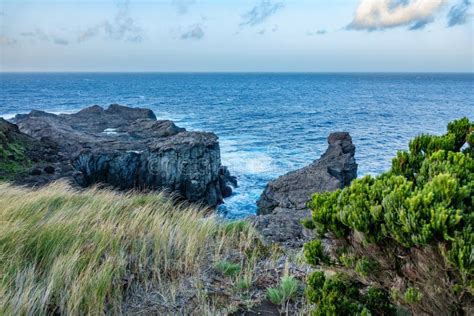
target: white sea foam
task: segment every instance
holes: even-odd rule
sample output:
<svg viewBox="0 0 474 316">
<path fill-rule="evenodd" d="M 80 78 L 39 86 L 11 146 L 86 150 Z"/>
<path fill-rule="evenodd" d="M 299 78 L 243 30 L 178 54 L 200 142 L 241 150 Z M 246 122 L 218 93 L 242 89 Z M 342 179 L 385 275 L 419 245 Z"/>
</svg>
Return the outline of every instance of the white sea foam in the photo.
<svg viewBox="0 0 474 316">
<path fill-rule="evenodd" d="M 8 113 L 4 114 L 0 114 L 0 117 L 6 120 L 14 119 L 13 118 L 17 115 L 15 114 Z"/>
<path fill-rule="evenodd" d="M 221 158 L 224 165 L 228 166 L 233 173 L 240 174 L 257 174 L 277 172 L 277 168 L 272 158 L 267 154 L 263 152 L 246 151 L 238 150 L 236 146 L 237 141 L 229 140 L 220 140 L 221 150 Z"/>
<path fill-rule="evenodd" d="M 78 109 L 67 109 L 56 111 L 51 111 L 45 110 L 45 112 L 57 115 L 64 114 L 71 114 L 76 113 L 81 110 L 80 108 Z M 16 113 L 0 113 L 0 117 L 1 117 L 6 120 L 10 120 L 14 118 L 16 115 L 21 114 L 27 114 L 31 112 L 18 112 Z"/>
<path fill-rule="evenodd" d="M 118 134 L 115 128 L 108 128 L 104 130 L 103 133 L 107 135 L 116 135 Z"/>
</svg>

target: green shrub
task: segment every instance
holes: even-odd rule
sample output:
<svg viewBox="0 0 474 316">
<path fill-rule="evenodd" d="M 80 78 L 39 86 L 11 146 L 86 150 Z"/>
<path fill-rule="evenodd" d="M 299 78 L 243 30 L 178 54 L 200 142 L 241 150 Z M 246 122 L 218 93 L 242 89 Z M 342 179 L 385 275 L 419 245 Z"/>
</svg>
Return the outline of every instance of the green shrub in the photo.
<svg viewBox="0 0 474 316">
<path fill-rule="evenodd" d="M 394 306 L 390 302 L 389 297 L 390 295 L 385 291 L 379 288 L 370 287 L 364 297 L 365 308 L 369 311 L 372 311 L 379 315 L 388 315 L 395 314 L 395 310 Z"/>
<path fill-rule="evenodd" d="M 292 276 L 284 276 L 281 280 L 277 287 L 267 289 L 267 296 L 270 301 L 276 305 L 283 305 L 287 303 L 291 299 L 295 297 L 297 293 L 299 285 L 297 280 Z"/>
<path fill-rule="evenodd" d="M 308 263 L 309 263 L 314 266 L 315 266 L 321 263 L 329 263 L 329 257 L 324 254 L 324 248 L 321 241 L 322 240 L 317 240 L 317 239 L 312 241 L 305 244 L 304 247 L 304 254 L 307 259 Z"/>
<path fill-rule="evenodd" d="M 466 118 L 448 123 L 447 133 L 441 136 L 421 135 L 413 139 L 409 144 L 409 150 L 397 153 L 390 170 L 376 177 L 367 176 L 354 180 L 350 186 L 334 192 L 316 193 L 308 205 L 312 211 L 312 223 L 304 223 L 307 228 L 314 227 L 320 235 L 330 231 L 337 238 L 351 237 L 354 231 L 361 232 L 365 242 L 376 244 L 382 247 L 389 245 L 406 248 L 443 244 L 439 249 L 447 249 L 443 253 L 456 274 L 455 280 L 462 279 L 464 286 L 471 284 L 474 270 L 473 250 L 474 238 L 473 230 L 474 224 L 473 202 L 474 198 L 474 125 Z M 372 299 L 361 305 L 362 300 L 353 293 L 336 290 L 349 282 L 339 279 L 327 279 L 318 274 L 309 279 L 308 296 L 313 303 L 318 302 L 317 313 L 328 314 L 351 312 L 362 313 L 364 309 L 377 313 L 378 300 Z M 353 268 L 361 275 L 366 276 L 377 267 L 375 262 L 365 258 L 356 259 L 353 255 L 344 253 L 338 257 L 340 263 L 348 268 Z M 322 245 L 318 239 L 306 244 L 304 253 L 309 264 L 316 265 L 323 263 L 332 264 L 324 254 Z M 416 302 L 422 297 L 409 289 L 405 295 L 405 301 Z M 328 291 L 320 287 L 329 285 L 336 291 Z"/>
<path fill-rule="evenodd" d="M 223 260 L 218 262 L 217 262 L 215 266 L 215 270 L 225 276 L 229 277 L 233 277 L 240 273 L 241 267 L 239 264 L 237 264 Z"/>
<path fill-rule="evenodd" d="M 367 241 L 374 243 L 387 239 L 394 240 L 404 247 L 422 246 L 436 240 L 444 240 L 452 245 L 447 258 L 466 275 L 472 272 L 472 262 L 467 254 L 472 252 L 472 228 L 474 224 L 472 210 L 474 191 L 474 158 L 470 150 L 459 151 L 472 136 L 474 128 L 467 118 L 448 124 L 448 133 L 442 136 L 420 135 L 410 142 L 410 152 L 399 152 L 393 161 L 391 170 L 377 177 L 367 176 L 353 181 L 351 185 L 341 190 L 333 192 L 315 194 L 309 204 L 312 214 L 313 226 L 321 233 L 329 231 L 340 237 L 347 236 L 352 229 L 361 232 Z M 321 261 L 320 253 L 307 251 L 308 262 Z"/>
<path fill-rule="evenodd" d="M 307 284 L 308 286 L 306 291 L 309 302 L 315 304 L 315 309 L 312 315 L 371 315 L 372 312 L 376 314 L 385 315 L 390 315 L 394 313 L 394 307 L 390 304 L 388 294 L 381 289 L 373 288 L 369 288 L 366 294 L 362 294 L 359 290 L 356 283 L 352 281 L 345 275 L 341 274 L 337 274 L 331 277 L 326 277 L 322 271 L 316 271 L 309 276 Z"/>
</svg>

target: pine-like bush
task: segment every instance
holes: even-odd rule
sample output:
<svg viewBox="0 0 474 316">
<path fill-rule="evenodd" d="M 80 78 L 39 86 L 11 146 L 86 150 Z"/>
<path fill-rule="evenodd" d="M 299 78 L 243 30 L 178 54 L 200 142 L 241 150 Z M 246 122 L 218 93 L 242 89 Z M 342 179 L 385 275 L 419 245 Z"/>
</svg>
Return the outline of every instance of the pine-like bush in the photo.
<svg viewBox="0 0 474 316">
<path fill-rule="evenodd" d="M 473 247 L 474 237 L 473 231 L 474 221 L 473 207 L 474 191 L 474 124 L 465 118 L 449 123 L 447 133 L 441 136 L 421 135 L 412 140 L 409 145 L 409 151 L 399 152 L 393 160 L 391 170 L 376 177 L 367 176 L 353 181 L 349 187 L 333 192 L 315 194 L 309 204 L 312 211 L 312 221 L 305 222 L 306 227 L 316 229 L 321 237 L 328 234 L 346 242 L 352 252 L 358 256 L 368 256 L 367 260 L 380 261 L 384 267 L 392 266 L 395 272 L 402 275 L 407 274 L 403 267 L 407 262 L 402 258 L 392 264 L 386 262 L 387 257 L 397 258 L 400 252 L 412 254 L 416 251 L 426 256 L 430 253 L 434 253 L 444 267 L 439 269 L 441 273 L 445 273 L 448 287 L 442 286 L 441 292 L 462 288 L 463 297 L 456 301 L 462 305 L 465 296 L 472 296 L 474 257 Z M 313 241 L 305 247 L 314 251 L 305 251 L 308 262 L 312 264 L 332 263 L 331 265 L 345 265 L 337 259 L 328 261 L 326 255 Z M 429 276 L 414 265 L 415 272 L 429 280 Z M 413 280 L 409 278 L 403 281 L 408 288 Z M 366 273 L 372 273 L 375 279 L 376 272 L 367 269 Z M 357 236 L 362 236 L 362 241 L 355 241 Z M 424 264 L 429 267 L 430 262 L 419 262 Z M 389 282 L 379 282 L 386 287 Z M 429 298 L 437 297 L 430 292 Z M 421 255 L 413 259 L 420 261 Z M 419 302 L 410 302 L 405 305 L 415 304 Z M 385 252 L 385 259 L 379 254 Z M 455 296 L 449 291 L 448 296 Z M 441 271 L 445 268 L 450 272 Z M 343 258 L 348 258 L 346 253 Z"/>
</svg>

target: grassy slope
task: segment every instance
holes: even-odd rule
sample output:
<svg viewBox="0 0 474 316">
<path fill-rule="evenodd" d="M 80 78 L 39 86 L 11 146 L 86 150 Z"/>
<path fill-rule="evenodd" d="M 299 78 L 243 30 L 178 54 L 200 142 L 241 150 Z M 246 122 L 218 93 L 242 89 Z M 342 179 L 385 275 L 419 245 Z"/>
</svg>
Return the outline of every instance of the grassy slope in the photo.
<svg viewBox="0 0 474 316">
<path fill-rule="evenodd" d="M 0 183 L 0 302 L 0 314 L 6 315 L 62 313 L 67 315 L 136 312 L 147 312 L 144 301 L 151 300 L 160 307 L 163 314 L 212 314 L 221 313 L 233 308 L 231 301 L 219 302 L 210 299 L 202 290 L 206 273 L 218 262 L 232 258 L 240 266 L 233 278 L 233 284 L 239 284 L 238 280 L 253 279 L 253 266 L 260 250 L 253 231 L 246 225 L 225 225 L 218 222 L 215 217 L 206 217 L 194 207 L 177 206 L 162 194 L 123 194 L 94 189 L 79 193 L 60 183 L 35 191 L 20 188 Z"/>
<path fill-rule="evenodd" d="M 5 121 L 0 120 L 0 179 L 9 179 L 29 168 L 30 162 L 26 156 L 26 148 L 29 144 L 28 137 L 17 134 L 11 132 L 10 128 Z"/>
</svg>

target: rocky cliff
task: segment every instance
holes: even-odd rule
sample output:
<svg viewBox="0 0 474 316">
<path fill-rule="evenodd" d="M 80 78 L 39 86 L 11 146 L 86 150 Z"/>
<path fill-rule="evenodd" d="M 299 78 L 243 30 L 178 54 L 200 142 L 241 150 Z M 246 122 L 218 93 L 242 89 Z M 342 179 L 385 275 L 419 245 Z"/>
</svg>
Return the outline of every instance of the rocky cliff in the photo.
<svg viewBox="0 0 474 316">
<path fill-rule="evenodd" d="M 310 232 L 304 229 L 301 224 L 301 220 L 312 216 L 307 207 L 307 203 L 315 192 L 333 191 L 349 185 L 351 181 L 357 177 L 357 165 L 354 157 L 355 151 L 351 136 L 346 131 L 329 134 L 328 141 L 329 146 L 326 151 L 320 158 L 304 168 L 290 172 L 268 183 L 257 204 L 257 216 L 251 219 L 255 226 L 267 240 L 284 243 L 293 246 L 301 246 L 304 241 L 311 237 Z"/>
<path fill-rule="evenodd" d="M 76 183 L 82 186 L 88 186 L 95 183 L 104 183 L 122 189 L 166 189 L 177 193 L 183 198 L 192 202 L 203 202 L 210 206 L 215 206 L 233 192 L 229 184 L 236 185 L 235 180 L 221 164 L 218 138 L 214 133 L 190 132 L 176 126 L 173 122 L 165 120 L 157 120 L 152 110 L 131 108 L 113 104 L 107 110 L 95 105 L 74 114 L 63 114 L 57 115 L 40 111 L 34 111 L 26 115 L 17 115 L 14 120 L 21 132 L 41 141 L 55 144 L 58 149 L 58 160 L 54 168 L 60 175 L 63 170 L 67 170 Z M 34 177 L 29 177 L 28 182 L 34 182 Z"/>
</svg>

